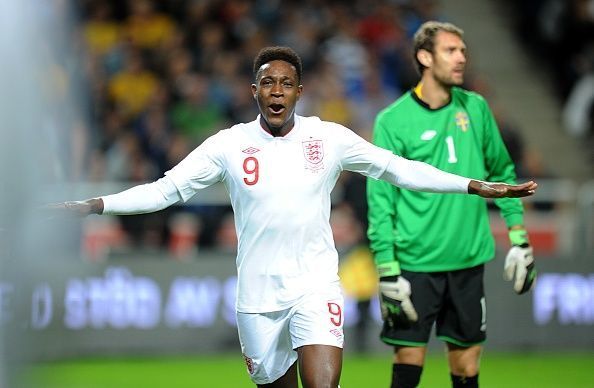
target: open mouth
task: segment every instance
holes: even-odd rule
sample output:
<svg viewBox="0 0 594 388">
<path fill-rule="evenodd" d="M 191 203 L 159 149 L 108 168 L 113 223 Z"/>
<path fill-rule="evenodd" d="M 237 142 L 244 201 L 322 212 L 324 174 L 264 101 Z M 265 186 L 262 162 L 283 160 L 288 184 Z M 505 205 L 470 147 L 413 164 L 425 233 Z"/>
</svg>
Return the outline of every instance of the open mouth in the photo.
<svg viewBox="0 0 594 388">
<path fill-rule="evenodd" d="M 283 112 L 285 108 L 282 104 L 272 104 L 268 106 L 270 112 L 274 114 L 279 114 Z"/>
</svg>

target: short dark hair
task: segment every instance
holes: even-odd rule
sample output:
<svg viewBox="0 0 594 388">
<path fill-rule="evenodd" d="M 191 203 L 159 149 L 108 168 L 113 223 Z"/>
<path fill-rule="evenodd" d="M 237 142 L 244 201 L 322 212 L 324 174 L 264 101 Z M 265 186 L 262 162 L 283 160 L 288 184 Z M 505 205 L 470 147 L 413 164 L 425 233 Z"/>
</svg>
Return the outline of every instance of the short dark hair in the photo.
<svg viewBox="0 0 594 388">
<path fill-rule="evenodd" d="M 260 50 L 254 60 L 253 67 L 253 75 L 256 80 L 259 69 L 265 64 L 275 60 L 282 60 L 294 66 L 297 74 L 298 82 L 301 82 L 302 74 L 302 62 L 300 56 L 292 49 L 288 47 L 276 46 L 266 47 Z"/>
<path fill-rule="evenodd" d="M 420 63 L 417 57 L 417 53 L 422 49 L 432 53 L 434 52 L 435 42 L 435 38 L 438 32 L 441 31 L 455 34 L 462 38 L 464 33 L 462 29 L 451 23 L 432 21 L 428 21 L 421 25 L 414 35 L 413 42 L 413 49 L 414 60 L 418 71 L 421 76 L 425 67 Z"/>
</svg>

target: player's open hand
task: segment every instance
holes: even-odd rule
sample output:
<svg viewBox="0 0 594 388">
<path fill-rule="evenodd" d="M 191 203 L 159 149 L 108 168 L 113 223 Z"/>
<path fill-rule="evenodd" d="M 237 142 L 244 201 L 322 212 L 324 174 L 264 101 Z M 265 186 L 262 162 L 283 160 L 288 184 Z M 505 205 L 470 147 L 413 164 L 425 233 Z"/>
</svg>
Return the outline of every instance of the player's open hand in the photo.
<svg viewBox="0 0 594 388">
<path fill-rule="evenodd" d="M 43 209 L 50 212 L 61 213 L 65 215 L 69 215 L 73 216 L 84 217 L 91 214 L 101 214 L 103 210 L 103 201 L 100 199 L 91 199 L 83 201 L 69 201 L 65 202 L 48 204 Z"/>
<path fill-rule="evenodd" d="M 500 198 L 509 197 L 514 198 L 530 196 L 534 194 L 538 186 L 533 180 L 522 184 L 514 185 L 503 183 L 495 183 L 472 180 L 469 184 L 468 191 L 471 194 L 475 194 L 485 198 Z"/>
</svg>

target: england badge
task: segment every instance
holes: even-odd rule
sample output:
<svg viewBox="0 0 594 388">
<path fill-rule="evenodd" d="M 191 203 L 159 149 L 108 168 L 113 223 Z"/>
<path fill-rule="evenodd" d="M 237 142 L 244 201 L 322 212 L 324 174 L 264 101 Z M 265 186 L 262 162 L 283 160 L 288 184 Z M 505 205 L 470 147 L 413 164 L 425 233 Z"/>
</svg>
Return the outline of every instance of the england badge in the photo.
<svg viewBox="0 0 594 388">
<path fill-rule="evenodd" d="M 308 141 L 303 141 L 302 144 L 305 161 L 305 168 L 309 169 L 313 171 L 317 171 L 323 168 L 324 149 L 322 140 L 310 140 Z"/>
</svg>

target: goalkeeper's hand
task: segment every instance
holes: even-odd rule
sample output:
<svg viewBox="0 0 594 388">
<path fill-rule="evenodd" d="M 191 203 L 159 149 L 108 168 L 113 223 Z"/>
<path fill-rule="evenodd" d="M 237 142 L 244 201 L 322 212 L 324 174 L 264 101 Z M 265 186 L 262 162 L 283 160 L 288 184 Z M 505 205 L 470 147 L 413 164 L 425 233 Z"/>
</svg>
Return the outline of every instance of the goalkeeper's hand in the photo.
<svg viewBox="0 0 594 388">
<path fill-rule="evenodd" d="M 537 272 L 535 267 L 532 247 L 529 244 L 526 231 L 522 229 L 515 229 L 510 231 L 509 235 L 512 246 L 505 259 L 504 268 L 504 279 L 508 281 L 514 280 L 513 287 L 517 294 L 523 294 L 531 289 L 536 279 Z"/>
<path fill-rule="evenodd" d="M 400 271 L 396 262 L 393 263 L 378 265 L 378 271 L 380 275 L 379 288 L 379 294 L 381 311 L 383 320 L 391 327 L 408 328 L 412 323 L 417 321 L 418 316 L 410 298 L 411 296 L 411 290 L 410 283 L 404 277 L 400 276 Z"/>
</svg>

